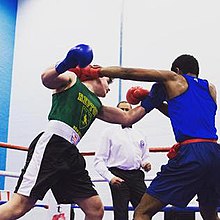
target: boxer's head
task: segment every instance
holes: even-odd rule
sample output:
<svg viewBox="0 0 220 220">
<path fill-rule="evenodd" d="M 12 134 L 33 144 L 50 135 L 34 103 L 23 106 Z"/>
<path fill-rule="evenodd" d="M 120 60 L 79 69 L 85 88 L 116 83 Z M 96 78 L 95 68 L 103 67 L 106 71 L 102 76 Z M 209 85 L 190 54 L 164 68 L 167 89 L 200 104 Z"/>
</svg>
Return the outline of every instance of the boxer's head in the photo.
<svg viewBox="0 0 220 220">
<path fill-rule="evenodd" d="M 197 60 L 191 55 L 185 54 L 176 58 L 173 62 L 171 67 L 171 71 L 173 71 L 179 74 L 191 74 L 196 75 L 197 78 L 199 74 L 199 65 Z"/>
</svg>

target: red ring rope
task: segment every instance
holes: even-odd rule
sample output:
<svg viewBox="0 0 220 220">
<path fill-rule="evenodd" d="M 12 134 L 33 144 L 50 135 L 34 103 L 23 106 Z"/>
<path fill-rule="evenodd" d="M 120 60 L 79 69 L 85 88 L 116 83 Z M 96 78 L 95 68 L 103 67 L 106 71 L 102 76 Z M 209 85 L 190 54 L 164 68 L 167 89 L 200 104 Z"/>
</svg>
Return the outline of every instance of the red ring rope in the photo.
<svg viewBox="0 0 220 220">
<path fill-rule="evenodd" d="M 0 147 L 11 149 L 14 149 L 24 151 L 28 151 L 28 147 L 16 145 L 0 142 Z M 170 147 L 150 147 L 149 150 L 151 152 L 168 152 L 170 149 Z M 80 153 L 84 156 L 91 156 L 95 155 L 95 152 L 82 152 Z"/>
</svg>

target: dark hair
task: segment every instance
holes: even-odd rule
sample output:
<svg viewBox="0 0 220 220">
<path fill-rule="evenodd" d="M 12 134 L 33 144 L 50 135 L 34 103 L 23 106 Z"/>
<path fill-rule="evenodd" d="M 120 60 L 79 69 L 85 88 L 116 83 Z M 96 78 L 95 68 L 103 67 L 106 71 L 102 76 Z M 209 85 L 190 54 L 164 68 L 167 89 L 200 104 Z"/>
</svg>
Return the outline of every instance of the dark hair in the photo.
<svg viewBox="0 0 220 220">
<path fill-rule="evenodd" d="M 171 71 L 177 72 L 177 68 L 178 69 L 184 74 L 190 73 L 195 74 L 198 78 L 199 72 L 199 65 L 197 60 L 191 55 L 184 54 L 176 58 L 172 64 L 171 69 Z"/>
</svg>

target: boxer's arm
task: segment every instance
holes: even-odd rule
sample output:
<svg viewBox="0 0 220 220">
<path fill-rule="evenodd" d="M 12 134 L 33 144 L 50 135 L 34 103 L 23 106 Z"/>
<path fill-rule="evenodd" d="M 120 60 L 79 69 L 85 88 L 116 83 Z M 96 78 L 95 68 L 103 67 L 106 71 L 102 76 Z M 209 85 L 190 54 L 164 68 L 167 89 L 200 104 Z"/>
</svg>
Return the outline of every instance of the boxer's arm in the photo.
<svg viewBox="0 0 220 220">
<path fill-rule="evenodd" d="M 154 81 L 159 82 L 163 82 L 165 83 L 170 80 L 175 81 L 176 79 L 179 75 L 174 72 L 167 70 L 160 70 L 148 69 L 136 68 L 114 67 L 100 67 L 90 66 L 87 70 L 83 72 L 83 75 L 91 79 L 92 78 L 102 77 L 104 76 L 112 78 L 119 78 L 127 80 L 146 81 L 152 82 Z"/>
<path fill-rule="evenodd" d="M 104 105 L 99 113 L 98 112 L 97 118 L 110 123 L 121 124 L 126 125 L 124 126 L 129 126 L 135 123 L 145 116 L 146 115 L 146 111 L 145 110 L 142 106 L 138 106 L 128 111 L 127 112 L 115 107 L 105 106 Z"/>
<path fill-rule="evenodd" d="M 76 81 L 76 75 L 71 72 L 68 71 L 62 74 L 57 73 L 55 67 L 51 67 L 47 69 L 42 73 L 41 78 L 42 82 L 44 86 L 50 89 L 54 89 L 59 90 L 57 89 L 65 88 L 75 83 Z"/>
<path fill-rule="evenodd" d="M 217 94 L 215 86 L 211 83 L 209 83 L 209 90 L 212 97 L 215 102 L 217 103 Z"/>
<path fill-rule="evenodd" d="M 167 70 L 144 69 L 140 68 L 130 68 L 120 67 L 116 67 L 112 66 L 114 67 L 101 67 L 100 72 L 100 76 L 105 76 L 113 78 L 118 78 L 131 80 L 146 81 L 152 82 L 154 81 L 161 82 L 165 82 L 169 80 L 175 80 L 175 79 L 177 75 L 175 72 Z"/>
<path fill-rule="evenodd" d="M 172 71 L 166 70 L 160 70 L 148 69 L 136 68 L 114 67 L 101 67 L 94 69 L 94 67 L 90 65 L 90 68 L 83 73 L 84 77 L 89 79 L 106 76 L 106 77 L 115 78 L 119 78 L 127 80 L 155 82 L 159 82 L 163 83 L 166 88 L 167 92 L 167 97 L 170 99 L 179 95 L 186 91 L 188 85 L 185 78 L 179 74 L 176 73 Z"/>
</svg>

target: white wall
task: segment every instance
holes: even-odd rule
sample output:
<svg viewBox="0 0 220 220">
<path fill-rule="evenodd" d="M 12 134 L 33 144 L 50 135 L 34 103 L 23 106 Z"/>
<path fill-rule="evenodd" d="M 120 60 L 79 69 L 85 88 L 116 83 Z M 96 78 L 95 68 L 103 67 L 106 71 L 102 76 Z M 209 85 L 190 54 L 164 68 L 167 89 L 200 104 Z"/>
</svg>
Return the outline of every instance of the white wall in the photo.
<svg viewBox="0 0 220 220">
<path fill-rule="evenodd" d="M 79 1 L 73 0 L 20 0 L 18 9 L 12 89 L 9 132 L 9 143 L 28 146 L 30 142 L 39 132 L 43 130 L 46 123 L 51 101 L 51 91 L 42 86 L 40 79 L 41 72 L 50 65 L 63 58 L 68 50 L 73 46 L 80 43 L 86 43 L 92 46 L 95 55 L 93 63 L 105 66 L 114 65 L 119 65 L 120 29 L 122 0 L 83 0 Z M 122 65 L 127 66 L 134 66 L 148 68 L 169 69 L 173 60 L 181 54 L 186 53 L 192 54 L 199 60 L 201 69 L 201 78 L 206 78 L 215 84 L 219 93 L 220 77 L 218 73 L 218 53 L 220 49 L 219 41 L 220 37 L 219 25 L 220 15 L 218 9 L 218 0 L 205 1 L 193 0 L 180 1 L 172 0 L 135 0 L 137 1 L 128 0 L 124 2 L 123 31 L 123 56 Z M 169 146 L 175 142 L 169 120 L 158 112 L 154 110 L 135 126 L 146 131 L 149 146 Z M 98 135 L 107 124 L 97 120 L 92 126 L 87 135 L 79 145 L 80 151 L 95 151 L 98 146 Z M 8 150 L 7 170 L 18 172 L 22 168 L 26 153 Z M 116 105 L 118 101 L 118 79 L 111 86 L 111 91 L 103 101 L 103 104 Z M 160 164 L 166 162 L 167 157 L 153 154 L 152 158 L 153 170 L 150 175 L 154 175 L 158 171 Z M 103 186 L 96 184 L 105 205 L 112 205 L 107 185 Z M 126 90 L 133 85 L 141 85 L 149 89 L 152 83 L 146 83 L 122 81 L 122 99 L 125 99 Z M 92 166 L 92 158 L 88 158 L 88 168 L 92 178 L 98 177 Z M 6 183 L 6 188 L 13 189 L 15 185 L 15 179 L 7 178 Z M 216 124 L 219 131 L 220 120 L 218 111 Z M 105 213 L 105 219 L 110 219 L 111 213 Z M 154 220 L 161 219 L 161 213 Z"/>
</svg>

